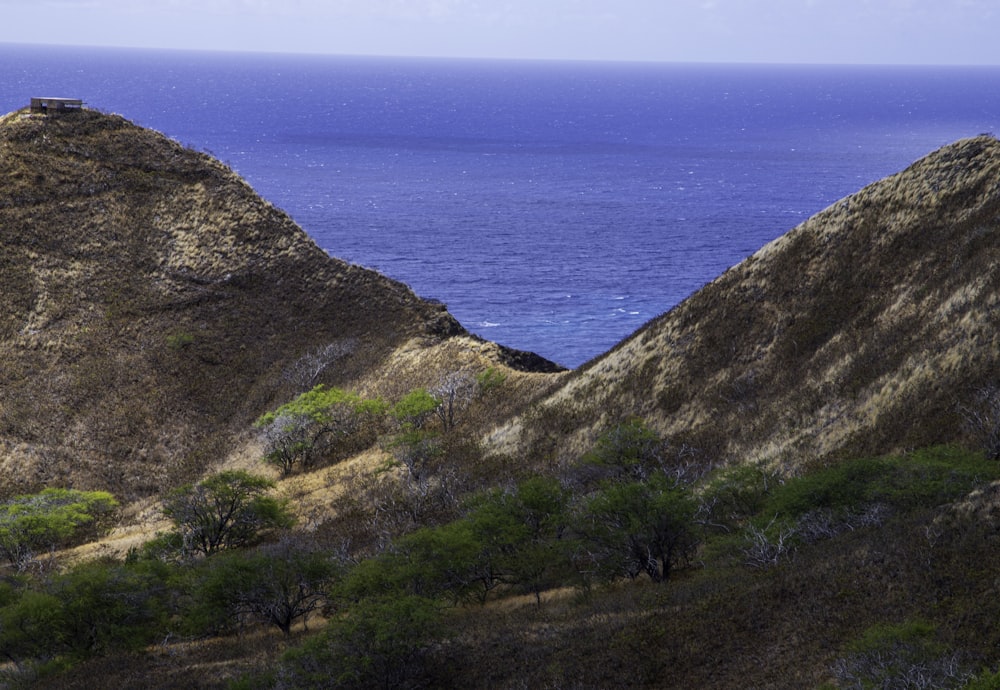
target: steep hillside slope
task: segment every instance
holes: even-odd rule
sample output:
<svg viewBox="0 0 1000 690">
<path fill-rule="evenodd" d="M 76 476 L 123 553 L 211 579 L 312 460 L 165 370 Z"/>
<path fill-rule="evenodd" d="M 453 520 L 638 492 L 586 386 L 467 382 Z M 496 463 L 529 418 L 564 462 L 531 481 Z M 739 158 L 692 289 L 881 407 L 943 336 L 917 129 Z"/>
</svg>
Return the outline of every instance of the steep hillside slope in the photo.
<svg viewBox="0 0 1000 690">
<path fill-rule="evenodd" d="M 59 116 L 38 116 L 22 111 L 0 118 L 0 356 L 0 495 L 47 485 L 70 485 L 108 489 L 125 498 L 151 494 L 196 475 L 231 451 L 257 415 L 315 382 L 377 389 L 368 372 L 394 367 L 400 352 L 421 353 L 425 379 L 465 363 L 509 363 L 519 369 L 554 369 L 543 359 L 473 340 L 443 307 L 420 299 L 405 286 L 376 273 L 330 258 L 283 213 L 258 197 L 237 175 L 216 161 L 118 117 L 86 110 Z M 291 383 L 296 361 L 329 345 L 329 367 Z M 406 379 L 390 382 L 404 388 Z"/>
<path fill-rule="evenodd" d="M 960 439 L 964 432 L 961 407 L 974 405 L 978 388 L 997 383 L 1000 369 L 1000 141 L 982 135 L 941 148 L 900 173 L 873 184 L 829 207 L 756 253 L 572 377 L 563 388 L 532 413 L 494 435 L 497 446 L 525 448 L 537 456 L 557 457 L 577 452 L 594 438 L 595 430 L 617 418 L 639 415 L 677 442 L 689 445 L 711 462 L 758 459 L 800 461 L 845 453 L 873 453 Z"/>
</svg>

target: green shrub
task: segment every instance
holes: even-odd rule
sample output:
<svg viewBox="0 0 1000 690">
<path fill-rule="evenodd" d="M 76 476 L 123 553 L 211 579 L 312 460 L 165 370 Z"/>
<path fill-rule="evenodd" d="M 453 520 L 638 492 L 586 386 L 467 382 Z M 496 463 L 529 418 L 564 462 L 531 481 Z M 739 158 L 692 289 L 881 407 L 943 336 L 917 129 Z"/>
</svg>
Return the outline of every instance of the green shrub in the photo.
<svg viewBox="0 0 1000 690">
<path fill-rule="evenodd" d="M 126 558 L 126 562 L 135 563 L 146 560 L 151 560 L 165 562 L 174 562 L 180 559 L 184 554 L 184 538 L 179 530 L 165 532 L 157 532 L 153 538 L 148 540 L 140 546 L 130 548 Z"/>
<path fill-rule="evenodd" d="M 37 550 L 59 547 L 93 536 L 102 522 L 119 504 L 110 493 L 99 491 L 82 491 L 69 489 L 49 488 L 37 494 L 16 496 L 0 505 L 0 552 L 13 565 L 20 568 L 32 559 Z"/>
<path fill-rule="evenodd" d="M 428 686 L 427 648 L 440 632 L 440 613 L 436 603 L 428 599 L 410 595 L 359 602 L 345 614 L 331 620 L 325 630 L 285 656 L 280 676 L 287 687 L 413 688 Z"/>
<path fill-rule="evenodd" d="M 981 454 L 950 446 L 940 446 L 918 450 L 903 456 L 886 458 L 885 462 L 890 469 L 884 476 L 882 481 L 872 488 L 872 500 L 879 500 L 902 509 L 910 509 L 930 505 L 938 505 L 952 501 L 966 494 L 981 484 L 1000 478 L 1000 465 L 986 458 Z"/>
<path fill-rule="evenodd" d="M 980 455 L 952 447 L 934 447 L 901 456 L 845 460 L 819 470 L 789 480 L 774 489 L 761 511 L 768 519 L 776 515 L 785 518 L 794 518 L 818 509 L 858 512 L 874 502 L 904 510 L 945 503 L 964 495 L 981 483 L 1000 477 L 1000 467 L 986 460 Z"/>
<path fill-rule="evenodd" d="M 797 477 L 789 479 L 784 485 L 776 488 L 767 501 L 762 512 L 766 515 L 788 517 L 796 517 L 819 508 L 841 509 L 858 507 L 870 498 L 871 488 L 887 470 L 884 460 L 873 459 L 858 459 L 839 462 L 835 465 Z"/>
<path fill-rule="evenodd" d="M 185 332 L 177 332 L 166 337 L 166 345 L 172 350 L 178 351 L 187 348 L 195 342 L 195 338 L 192 334 Z"/>
<path fill-rule="evenodd" d="M 707 526 L 728 531 L 740 525 L 748 519 L 756 515 L 764 508 L 767 498 L 781 482 L 777 474 L 757 464 L 744 464 L 726 468 L 715 475 L 707 484 L 701 494 L 702 509 Z"/>
<path fill-rule="evenodd" d="M 488 367 L 487 369 L 477 374 L 475 378 L 477 391 L 481 395 L 488 395 L 501 387 L 505 382 L 507 378 L 507 374 L 498 370 L 494 367 Z"/>
<path fill-rule="evenodd" d="M 993 671 L 985 670 L 972 678 L 966 685 L 962 686 L 963 690 L 1000 690 L 1000 671 Z"/>
</svg>

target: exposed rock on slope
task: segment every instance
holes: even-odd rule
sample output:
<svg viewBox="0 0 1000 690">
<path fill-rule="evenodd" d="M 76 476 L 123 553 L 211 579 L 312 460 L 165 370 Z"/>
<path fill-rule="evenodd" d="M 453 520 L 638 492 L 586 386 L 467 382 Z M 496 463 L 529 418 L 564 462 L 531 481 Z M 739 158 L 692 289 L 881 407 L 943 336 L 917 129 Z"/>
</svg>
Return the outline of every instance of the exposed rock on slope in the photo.
<svg viewBox="0 0 1000 690">
<path fill-rule="evenodd" d="M 327 383 L 373 387 L 365 374 L 388 366 L 398 350 L 443 350 L 439 357 L 423 356 L 444 369 L 463 358 L 553 368 L 549 362 L 471 339 L 443 307 L 417 298 L 406 286 L 375 273 L 326 256 L 286 215 L 258 197 L 240 178 L 216 161 L 117 117 L 86 111 L 55 117 L 33 116 L 23 111 L 0 118 L 0 374 L 0 494 L 54 484 L 106 488 L 126 497 L 153 493 L 198 474 L 228 451 L 261 412 L 292 394 L 286 376 L 297 359 L 333 342 L 339 357 L 323 374 Z"/>
<path fill-rule="evenodd" d="M 531 448 L 536 456 L 574 453 L 591 441 L 599 428 L 617 418 L 640 415 L 670 437 L 699 449 L 706 459 L 736 461 L 754 459 L 801 461 L 844 453 L 875 453 L 918 445 L 959 440 L 964 432 L 959 406 L 972 404 L 975 388 L 998 382 L 1000 343 L 1000 141 L 982 136 L 941 148 L 900 173 L 873 184 L 829 207 L 750 257 L 578 373 L 538 410 L 494 436 L 497 443 Z"/>
</svg>

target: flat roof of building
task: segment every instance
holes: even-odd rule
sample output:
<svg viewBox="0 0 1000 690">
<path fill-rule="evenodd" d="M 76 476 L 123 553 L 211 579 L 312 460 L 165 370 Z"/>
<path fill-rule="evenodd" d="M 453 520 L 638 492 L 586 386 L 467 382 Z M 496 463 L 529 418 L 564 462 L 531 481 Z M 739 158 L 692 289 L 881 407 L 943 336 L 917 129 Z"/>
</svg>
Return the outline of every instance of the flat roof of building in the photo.
<svg viewBox="0 0 1000 690">
<path fill-rule="evenodd" d="M 30 100 L 37 101 L 61 102 L 68 103 L 84 103 L 81 99 L 62 97 L 31 97 L 33 98 Z"/>
</svg>

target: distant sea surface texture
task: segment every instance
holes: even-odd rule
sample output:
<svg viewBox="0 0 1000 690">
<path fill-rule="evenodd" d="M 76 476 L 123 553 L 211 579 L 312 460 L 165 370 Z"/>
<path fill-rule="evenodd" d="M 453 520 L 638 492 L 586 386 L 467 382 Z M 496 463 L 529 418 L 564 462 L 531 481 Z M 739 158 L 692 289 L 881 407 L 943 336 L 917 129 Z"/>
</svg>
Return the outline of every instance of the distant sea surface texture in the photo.
<svg viewBox="0 0 1000 690">
<path fill-rule="evenodd" d="M 331 255 L 375 269 L 407 284 L 423 297 L 439 299 L 472 333 L 574 367 L 601 353 L 756 250 L 826 206 L 953 140 L 999 129 L 1000 68 L 768 66 L 468 61 L 164 52 L 0 45 L 0 108 L 4 113 L 26 106 L 31 96 L 72 96 L 212 154 L 232 166 L 264 197 L 285 210 Z"/>
</svg>

